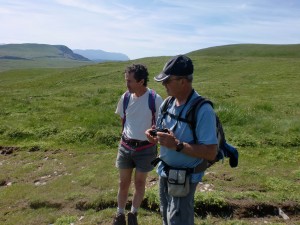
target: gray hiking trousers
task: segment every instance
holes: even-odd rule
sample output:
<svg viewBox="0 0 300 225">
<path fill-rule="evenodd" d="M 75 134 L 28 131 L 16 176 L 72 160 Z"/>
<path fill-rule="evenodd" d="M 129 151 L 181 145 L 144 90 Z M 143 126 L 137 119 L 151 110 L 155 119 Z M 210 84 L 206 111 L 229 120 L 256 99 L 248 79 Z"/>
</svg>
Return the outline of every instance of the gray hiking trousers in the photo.
<svg viewBox="0 0 300 225">
<path fill-rule="evenodd" d="M 167 178 L 159 177 L 159 187 L 160 207 L 160 211 L 163 218 L 163 225 L 194 225 L 194 199 L 195 191 L 198 183 L 190 183 L 190 191 L 188 195 L 184 197 L 174 197 L 168 194 Z"/>
</svg>

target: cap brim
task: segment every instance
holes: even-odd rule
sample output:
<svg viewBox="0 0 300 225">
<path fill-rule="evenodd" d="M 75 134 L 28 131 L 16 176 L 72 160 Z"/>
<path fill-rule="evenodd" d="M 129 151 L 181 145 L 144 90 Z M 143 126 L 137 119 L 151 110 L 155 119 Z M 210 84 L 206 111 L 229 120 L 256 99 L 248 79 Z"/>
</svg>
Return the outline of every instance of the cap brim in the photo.
<svg viewBox="0 0 300 225">
<path fill-rule="evenodd" d="M 166 75 L 166 74 L 162 72 L 163 73 L 161 73 L 158 75 L 154 77 L 154 80 L 158 82 L 161 82 L 169 78 L 170 76 L 171 75 Z"/>
</svg>

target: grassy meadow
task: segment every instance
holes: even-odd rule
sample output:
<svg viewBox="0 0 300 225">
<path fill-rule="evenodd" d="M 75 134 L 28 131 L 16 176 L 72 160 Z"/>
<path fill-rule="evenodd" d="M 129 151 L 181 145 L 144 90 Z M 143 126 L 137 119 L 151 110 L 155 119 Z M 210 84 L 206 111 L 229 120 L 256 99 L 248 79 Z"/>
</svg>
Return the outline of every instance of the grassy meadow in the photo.
<svg viewBox="0 0 300 225">
<path fill-rule="evenodd" d="M 114 166 L 121 129 L 120 119 L 114 113 L 120 95 L 126 90 L 123 72 L 126 66 L 132 63 L 142 63 L 148 66 L 150 74 L 149 87 L 155 89 L 163 98 L 167 97 L 163 86 L 153 81 L 153 76 L 160 72 L 169 57 L 155 57 L 126 62 L 103 63 L 63 69 L 56 68 L 48 69 L 42 68 L 11 70 L 0 72 L 0 171 L 0 225 L 25 224 L 35 225 L 46 224 L 111 224 L 112 218 L 116 210 L 116 197 L 118 189 L 118 171 Z M 196 224 L 300 224 L 300 134 L 300 56 L 293 54 L 282 54 L 285 49 L 280 49 L 281 54 L 277 55 L 275 46 L 270 54 L 258 55 L 259 49 L 248 55 L 232 46 L 231 50 L 219 55 L 216 47 L 214 54 L 204 54 L 200 50 L 189 54 L 195 64 L 194 88 L 202 95 L 211 99 L 222 122 L 228 142 L 239 148 L 239 167 L 231 169 L 226 158 L 224 164 L 220 162 L 208 169 L 204 180 L 196 194 L 195 202 Z M 145 199 L 139 215 L 139 222 L 144 225 L 162 224 L 158 211 L 157 176 L 154 170 L 149 176 Z M 279 208 L 290 218 L 285 220 L 278 214 Z"/>
</svg>

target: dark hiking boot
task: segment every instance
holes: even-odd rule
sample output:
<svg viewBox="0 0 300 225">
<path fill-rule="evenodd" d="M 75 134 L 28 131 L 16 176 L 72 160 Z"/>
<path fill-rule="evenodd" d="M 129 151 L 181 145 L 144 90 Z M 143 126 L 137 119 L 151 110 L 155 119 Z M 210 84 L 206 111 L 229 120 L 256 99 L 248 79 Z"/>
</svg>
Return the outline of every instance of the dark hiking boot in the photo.
<svg viewBox="0 0 300 225">
<path fill-rule="evenodd" d="M 127 216 L 128 216 L 128 225 L 138 225 L 137 218 L 137 213 L 135 213 L 129 212 Z"/>
<path fill-rule="evenodd" d="M 126 221 L 125 216 L 124 214 L 120 214 L 120 213 L 116 215 L 113 221 L 113 225 L 126 225 Z"/>
</svg>

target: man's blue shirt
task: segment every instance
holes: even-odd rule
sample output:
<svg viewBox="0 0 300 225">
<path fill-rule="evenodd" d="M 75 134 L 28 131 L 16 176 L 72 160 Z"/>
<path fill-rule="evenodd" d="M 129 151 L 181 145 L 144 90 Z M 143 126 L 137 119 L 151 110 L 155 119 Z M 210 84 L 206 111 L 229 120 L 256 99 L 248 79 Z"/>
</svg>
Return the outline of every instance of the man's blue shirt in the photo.
<svg viewBox="0 0 300 225">
<path fill-rule="evenodd" d="M 204 104 L 197 113 L 196 132 L 198 140 L 198 144 L 210 145 L 218 143 L 216 133 L 216 118 L 214 110 L 210 104 Z M 160 113 L 157 120 L 157 127 L 162 128 L 167 128 L 172 130 L 177 139 L 183 142 L 194 144 L 193 133 L 188 123 L 172 118 L 167 114 L 161 123 L 162 114 Z M 203 161 L 201 159 L 192 157 L 180 152 L 177 152 L 164 146 L 160 146 L 160 158 L 169 165 L 173 167 L 184 168 L 193 168 Z M 199 94 L 195 91 L 192 96 L 187 105 L 176 106 L 174 101 L 170 105 L 167 110 L 170 113 L 178 116 L 182 109 L 181 117 L 185 118 L 186 114 L 190 107 L 193 101 Z M 200 182 L 205 172 L 200 172 L 202 173 L 193 174 L 191 179 L 192 183 Z M 166 176 L 163 171 L 163 166 L 161 162 L 156 170 L 160 176 Z M 163 102 L 162 106 L 165 104 Z M 174 131 L 174 126 L 176 128 Z"/>
</svg>

